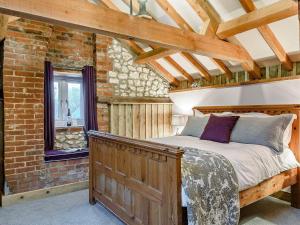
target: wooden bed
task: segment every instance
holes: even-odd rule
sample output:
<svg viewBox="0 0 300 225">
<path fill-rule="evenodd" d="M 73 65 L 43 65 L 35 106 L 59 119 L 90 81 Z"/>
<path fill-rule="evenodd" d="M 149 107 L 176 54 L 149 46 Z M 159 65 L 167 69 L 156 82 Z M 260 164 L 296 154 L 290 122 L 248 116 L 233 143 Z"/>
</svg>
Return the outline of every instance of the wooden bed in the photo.
<svg viewBox="0 0 300 225">
<path fill-rule="evenodd" d="M 93 204 L 97 201 L 101 203 L 123 221 L 127 224 L 134 225 L 182 225 L 181 183 L 181 158 L 183 153 L 182 149 L 170 146 L 118 136 L 100 132 L 90 132 L 90 175 L 89 198 L 90 203 Z M 292 185 L 291 194 L 292 198 L 291 205 L 300 209 L 300 171 L 297 167 L 296 169 L 288 170 L 265 181 L 256 186 L 240 192 L 240 205 L 243 207 L 272 194 L 279 191 L 284 188 Z M 237 113 L 254 112 L 266 113 L 272 115 L 287 113 L 292 113 L 298 115 L 293 125 L 293 131 L 290 146 L 298 161 L 300 161 L 300 147 L 299 138 L 300 134 L 299 130 L 300 126 L 300 105 L 251 105 L 249 106 L 225 106 L 195 107 L 194 110 L 198 110 L 204 113 L 212 113 L 228 111 Z"/>
</svg>

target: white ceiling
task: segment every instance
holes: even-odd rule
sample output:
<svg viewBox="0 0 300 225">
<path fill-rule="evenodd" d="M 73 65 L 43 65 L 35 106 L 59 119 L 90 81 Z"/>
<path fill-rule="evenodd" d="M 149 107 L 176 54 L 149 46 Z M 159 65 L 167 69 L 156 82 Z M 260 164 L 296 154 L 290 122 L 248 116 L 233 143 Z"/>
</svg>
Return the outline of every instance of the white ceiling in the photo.
<svg viewBox="0 0 300 225">
<path fill-rule="evenodd" d="M 300 51 L 299 42 L 299 23 L 297 15 L 289 18 L 270 24 L 270 27 L 281 44 L 287 53 L 292 53 Z M 258 60 L 266 58 L 275 57 L 275 55 L 260 34 L 256 28 L 236 35 L 236 37 L 249 52 L 253 59 Z M 232 19 L 244 14 L 245 12 L 238 0 L 208 0 L 216 10 L 224 21 Z M 201 28 L 202 24 L 201 20 L 195 12 L 186 1 L 178 0 L 167 0 L 186 21 L 188 24 L 198 32 Z M 150 14 L 158 21 L 165 24 L 177 27 L 176 23 L 162 10 L 155 0 L 148 0 L 147 7 Z M 175 54 L 170 56 L 189 73 L 198 78 L 197 70 L 179 54 Z M 198 61 L 202 63 L 210 72 L 217 70 L 217 68 L 211 60 L 205 56 L 195 55 Z M 163 58 L 156 61 L 163 66 L 173 75 L 179 79 L 184 79 L 180 73 L 171 66 Z M 260 8 L 278 1 L 279 0 L 254 0 L 256 7 Z M 123 12 L 129 13 L 129 7 L 121 0 L 112 0 L 114 4 L 118 6 Z M 239 63 L 229 62 L 235 66 Z"/>
</svg>

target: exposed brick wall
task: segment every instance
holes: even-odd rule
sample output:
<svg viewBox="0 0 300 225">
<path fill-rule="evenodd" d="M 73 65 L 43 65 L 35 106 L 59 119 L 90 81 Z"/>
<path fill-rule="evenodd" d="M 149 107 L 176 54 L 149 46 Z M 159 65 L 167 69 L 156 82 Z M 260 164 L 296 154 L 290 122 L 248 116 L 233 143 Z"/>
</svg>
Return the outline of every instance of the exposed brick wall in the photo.
<svg viewBox="0 0 300 225">
<path fill-rule="evenodd" d="M 88 168 L 88 159 L 84 158 L 82 159 L 70 160 L 47 163 L 44 175 L 44 184 L 42 188 L 45 187 L 50 187 L 56 185 L 61 185 L 80 181 L 84 181 L 87 180 Z"/>
<path fill-rule="evenodd" d="M 44 158 L 44 96 L 43 92 L 44 80 L 43 73 L 45 60 L 51 61 L 57 70 L 80 71 L 84 65 L 94 65 L 97 73 L 97 96 L 114 96 L 118 87 L 114 84 L 109 83 L 108 75 L 113 69 L 112 59 L 108 55 L 108 50 L 112 43 L 112 38 L 79 31 L 30 20 L 21 19 L 10 24 L 8 28 L 8 34 L 5 43 L 4 76 L 4 87 L 5 149 L 5 178 L 7 186 L 5 194 L 18 193 L 58 185 L 80 181 L 88 179 L 88 159 L 82 159 L 45 163 Z M 109 114 L 108 105 L 97 103 L 97 110 L 99 130 L 109 131 Z"/>
<path fill-rule="evenodd" d="M 13 193 L 26 191 L 43 187 L 44 179 L 43 175 L 45 172 L 44 155 L 43 126 L 44 109 L 43 78 L 43 67 L 48 47 L 48 43 L 52 32 L 52 27 L 46 24 L 30 21 L 21 20 L 9 26 L 7 38 L 5 42 L 4 69 L 4 109 L 5 127 L 4 131 L 5 137 L 5 178 L 9 188 Z"/>
<path fill-rule="evenodd" d="M 104 96 L 109 97 L 113 96 L 114 91 L 113 84 L 108 83 L 108 72 L 112 70 L 112 62 L 108 55 L 108 49 L 112 42 L 112 38 L 106 37 L 99 35 L 94 35 L 95 45 L 94 54 L 94 64 L 96 69 L 97 77 L 97 96 Z M 98 124 L 99 130 L 105 131 L 109 131 L 109 110 L 107 104 L 103 104 L 97 103 L 97 110 Z"/>
<path fill-rule="evenodd" d="M 10 24 L 8 34 L 5 43 L 4 76 L 4 96 L 5 138 L 5 177 L 8 188 L 4 194 L 17 193 L 52 186 L 86 180 L 88 172 L 88 159 L 83 159 L 46 163 L 44 160 L 44 142 L 43 138 L 44 124 L 44 102 L 43 77 L 44 63 L 45 59 L 51 60 L 54 66 L 72 68 L 79 68 L 88 64 L 93 65 L 93 51 L 94 51 L 92 34 L 82 33 L 43 23 L 23 19 Z"/>
<path fill-rule="evenodd" d="M 75 30 L 57 26 L 53 26 L 52 33 L 49 43 L 47 54 L 47 60 L 51 61 L 54 67 L 65 69 L 71 69 L 80 70 L 86 65 L 93 65 L 93 55 L 94 47 L 93 34 L 89 33 L 82 32 Z"/>
</svg>

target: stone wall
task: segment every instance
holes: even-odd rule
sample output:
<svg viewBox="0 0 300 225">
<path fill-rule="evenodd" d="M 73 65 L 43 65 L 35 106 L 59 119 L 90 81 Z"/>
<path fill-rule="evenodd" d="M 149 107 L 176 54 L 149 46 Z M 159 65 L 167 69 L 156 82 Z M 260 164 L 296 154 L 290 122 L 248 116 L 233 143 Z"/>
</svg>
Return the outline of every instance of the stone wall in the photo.
<svg viewBox="0 0 300 225">
<path fill-rule="evenodd" d="M 77 127 L 79 128 L 62 128 L 56 129 L 55 142 L 55 149 L 72 149 L 70 148 L 79 149 L 86 148 L 86 144 L 84 132 L 81 127 Z"/>
<path fill-rule="evenodd" d="M 114 94 L 119 96 L 140 97 L 167 97 L 168 95 L 169 83 L 157 73 L 150 68 L 146 65 L 142 65 L 134 64 L 134 55 L 126 48 L 121 45 L 121 43 L 114 39 L 108 50 L 108 55 L 112 60 L 113 66 L 112 71 L 109 72 L 109 83 L 113 84 L 114 90 Z"/>
</svg>

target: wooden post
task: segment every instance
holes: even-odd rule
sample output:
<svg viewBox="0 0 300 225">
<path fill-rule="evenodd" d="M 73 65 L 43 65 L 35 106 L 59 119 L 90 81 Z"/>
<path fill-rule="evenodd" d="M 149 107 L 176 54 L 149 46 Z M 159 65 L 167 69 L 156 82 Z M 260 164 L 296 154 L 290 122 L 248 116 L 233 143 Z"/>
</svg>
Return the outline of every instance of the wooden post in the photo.
<svg viewBox="0 0 300 225">
<path fill-rule="evenodd" d="M 94 187 L 93 176 L 94 176 L 93 169 L 93 161 L 94 163 L 93 156 L 95 150 L 96 152 L 96 149 L 94 149 L 96 146 L 92 137 L 89 137 L 89 203 L 92 205 L 94 205 L 96 202 L 93 192 Z"/>
</svg>

